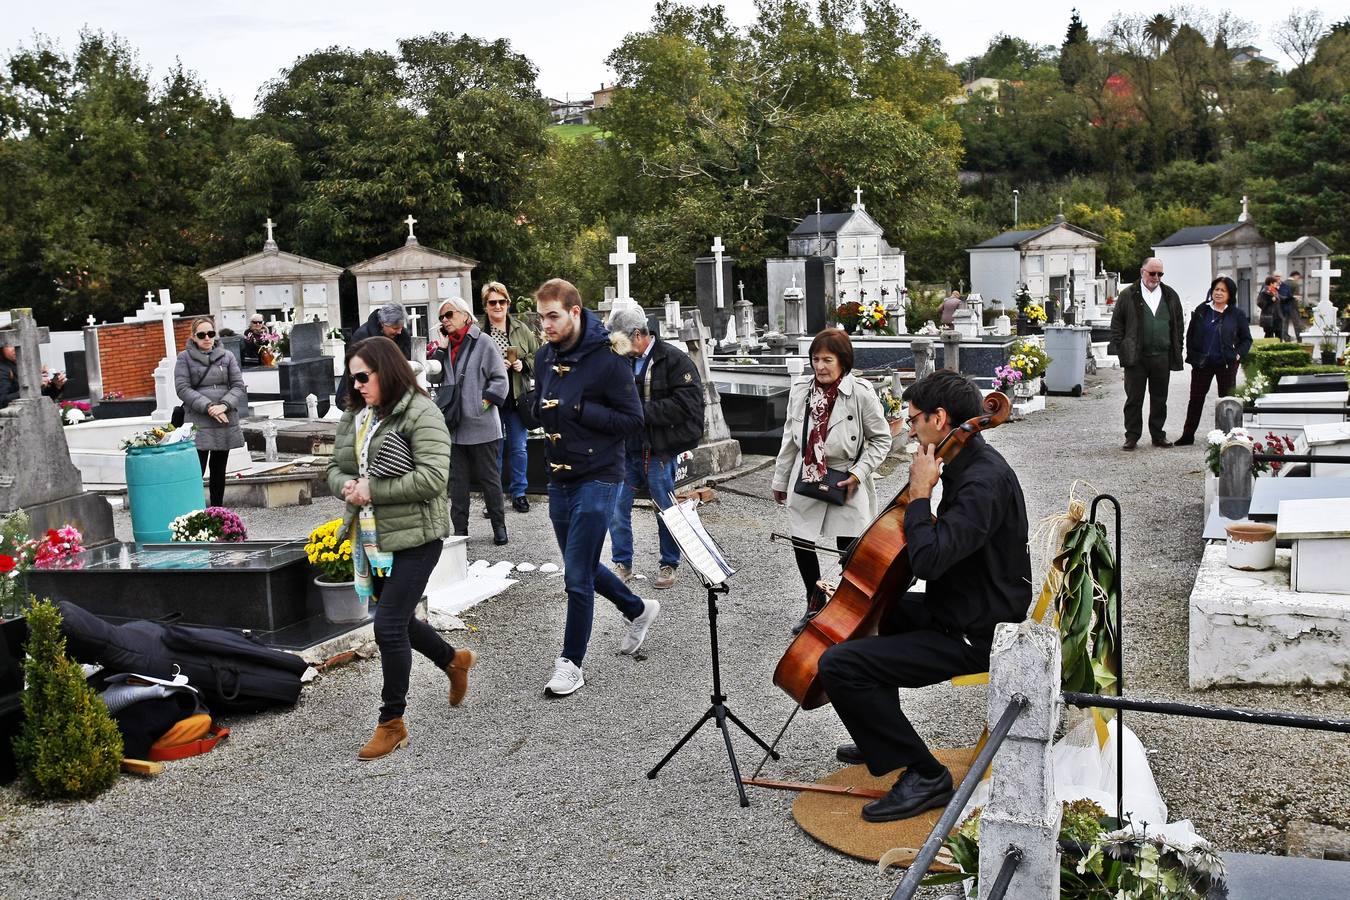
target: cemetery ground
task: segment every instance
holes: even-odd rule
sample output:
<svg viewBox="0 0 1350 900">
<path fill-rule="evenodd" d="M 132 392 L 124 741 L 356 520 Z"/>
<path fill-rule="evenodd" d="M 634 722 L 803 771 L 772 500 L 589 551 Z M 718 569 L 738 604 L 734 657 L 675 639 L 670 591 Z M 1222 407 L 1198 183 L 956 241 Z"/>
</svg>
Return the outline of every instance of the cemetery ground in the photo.
<svg viewBox="0 0 1350 900">
<path fill-rule="evenodd" d="M 707 725 L 653 781 L 644 774 L 707 708 L 710 681 L 704 594 L 685 568 L 674 590 L 637 589 L 663 603 L 640 660 L 615 655 L 622 622 L 610 604 L 599 600 L 582 690 L 564 699 L 540 695 L 560 645 L 564 607 L 561 579 L 522 573 L 518 585 L 469 611 L 451 641 L 479 652 L 465 706 L 447 707 L 444 675 L 417 656 L 409 696 L 410 747 L 368 764 L 354 758 L 374 726 L 381 682 L 377 657 L 330 670 L 307 686 L 295 710 L 234 718 L 232 737 L 209 755 L 174 763 L 152 781 L 126 777 L 92 802 L 35 804 L 12 787 L 0 791 L 0 897 L 310 896 L 431 897 L 886 897 L 899 879 L 814 842 L 791 819 L 792 794 L 752 789 L 749 809 L 738 807 L 720 735 Z M 1118 369 L 1091 378 L 1084 398 L 1051 397 L 1046 411 L 988 433 L 1020 474 L 1031 523 L 1064 510 L 1072 481 L 1081 478 L 1119 499 L 1124 509 L 1125 686 L 1131 696 L 1347 718 L 1350 698 L 1344 689 L 1226 689 L 1192 693 L 1187 688 L 1187 600 L 1202 550 L 1203 447 L 1120 451 L 1123 392 Z M 1281 854 L 1288 824 L 1299 819 L 1350 828 L 1344 794 L 1350 744 L 1339 734 L 1130 713 L 1125 719 L 1143 741 L 1172 819 L 1188 818 L 1222 850 Z M 730 709 L 770 740 L 792 707 L 770 678 L 799 612 L 799 581 L 789 551 L 767 540 L 787 519 L 770 497 L 770 468 L 762 467 L 723 483 L 702 517 L 739 569 L 719 616 L 723 678 Z M 936 746 L 970 746 L 985 722 L 984 689 L 941 685 L 901 697 L 921 732 Z M 837 768 L 832 749 L 848 736 L 829 707 L 799 715 L 780 745 L 784 760 L 766 765 L 766 776 L 813 781 Z M 475 506 L 468 559 L 559 562 L 544 501 L 524 515 L 510 513 L 511 543 L 496 549 Z M 338 510 L 327 497 L 306 508 L 244 511 L 253 537 L 296 537 Z M 651 578 L 657 565 L 654 524 L 645 511 L 635 515 L 639 571 Z M 1189 373 L 1173 373 L 1168 418 L 1173 437 L 1183 417 Z M 761 755 L 735 733 L 741 767 L 750 773 Z M 904 484 L 904 465 L 878 487 L 887 497 Z M 1043 548 L 1032 547 L 1038 580 L 1047 563 Z M 129 539 L 129 521 L 122 515 L 118 534 Z"/>
</svg>

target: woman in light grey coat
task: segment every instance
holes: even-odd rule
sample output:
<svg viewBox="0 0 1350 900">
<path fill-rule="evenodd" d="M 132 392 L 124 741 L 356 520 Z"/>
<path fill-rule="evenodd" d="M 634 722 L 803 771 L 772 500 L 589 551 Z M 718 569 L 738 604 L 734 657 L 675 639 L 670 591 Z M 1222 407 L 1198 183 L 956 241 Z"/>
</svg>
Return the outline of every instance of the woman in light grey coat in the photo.
<svg viewBox="0 0 1350 900">
<path fill-rule="evenodd" d="M 208 318 L 200 318 L 193 321 L 186 347 L 178 356 L 175 368 L 175 390 L 184 408 L 184 422 L 194 425 L 196 445 L 203 473 L 210 467 L 210 506 L 222 506 L 228 456 L 231 449 L 245 444 L 239 421 L 239 412 L 247 403 L 246 389 L 239 364 L 234 354 L 218 346 L 213 321 Z"/>
</svg>

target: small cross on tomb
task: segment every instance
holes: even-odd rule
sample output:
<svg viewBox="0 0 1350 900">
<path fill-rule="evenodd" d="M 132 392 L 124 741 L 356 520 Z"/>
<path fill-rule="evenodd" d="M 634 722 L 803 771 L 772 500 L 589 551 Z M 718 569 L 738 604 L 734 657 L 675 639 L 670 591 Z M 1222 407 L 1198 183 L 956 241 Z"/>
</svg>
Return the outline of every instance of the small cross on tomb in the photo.
<svg viewBox="0 0 1350 900">
<path fill-rule="evenodd" d="M 637 256 L 629 251 L 628 236 L 617 236 L 616 241 L 616 251 L 608 256 L 610 264 L 616 267 L 617 272 L 616 299 L 631 299 L 629 284 L 629 266 L 636 263 Z"/>
<path fill-rule="evenodd" d="M 407 315 L 410 331 L 413 336 L 421 336 L 417 324 L 423 317 L 416 309 L 412 309 Z"/>
<path fill-rule="evenodd" d="M 716 236 L 711 248 L 714 255 L 714 275 L 716 308 L 724 308 L 723 259 L 723 254 L 726 249 L 720 236 Z"/>
<path fill-rule="evenodd" d="M 862 191 L 860 186 L 855 186 L 855 204 L 853 208 L 856 210 L 861 210 L 865 209 L 862 199 Z"/>
<path fill-rule="evenodd" d="M 274 236 L 273 231 L 276 224 L 269 218 L 265 221 L 265 225 L 267 232 L 266 241 L 270 243 L 274 242 Z"/>
<path fill-rule="evenodd" d="M 86 320 L 87 326 L 93 327 L 96 323 L 96 319 L 95 316 L 91 313 Z"/>
<path fill-rule="evenodd" d="M 417 239 L 414 232 L 414 225 L 419 221 L 415 219 L 411 213 L 410 213 L 404 221 L 408 228 L 408 234 L 406 243 L 411 244 L 417 243 Z"/>
<path fill-rule="evenodd" d="M 171 302 L 169 289 L 159 289 L 159 303 L 153 302 L 153 292 L 146 292 L 147 301 L 143 308 L 137 311 L 135 318 L 144 321 L 152 321 L 158 317 L 162 322 L 167 359 L 172 360 L 177 356 L 173 323 L 173 315 L 184 310 L 183 304 Z"/>
<path fill-rule="evenodd" d="M 744 294 L 745 286 L 743 281 L 738 283 L 739 298 L 740 302 L 744 303 L 745 299 Z"/>
</svg>

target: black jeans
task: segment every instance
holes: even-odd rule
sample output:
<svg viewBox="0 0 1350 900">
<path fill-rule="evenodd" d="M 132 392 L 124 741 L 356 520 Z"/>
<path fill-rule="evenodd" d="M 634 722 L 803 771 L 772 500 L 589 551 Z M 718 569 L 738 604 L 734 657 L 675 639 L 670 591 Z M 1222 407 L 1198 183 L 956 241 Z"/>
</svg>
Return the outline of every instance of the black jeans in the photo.
<svg viewBox="0 0 1350 900">
<path fill-rule="evenodd" d="M 803 581 L 806 595 L 809 599 L 817 583 L 821 576 L 820 564 L 816 551 L 794 546 L 794 554 L 799 572 Z M 841 551 L 847 548 L 856 538 L 840 536 L 836 538 L 836 546 Z"/>
<path fill-rule="evenodd" d="M 1212 381 L 1217 380 L 1219 398 L 1231 396 L 1235 387 L 1238 362 L 1220 366 L 1209 366 L 1205 365 L 1192 367 L 1190 391 L 1186 417 L 1182 432 L 1182 437 L 1193 438 L 1198 428 L 1205 400 Z"/>
<path fill-rule="evenodd" d="M 879 635 L 837 644 L 826 651 L 819 661 L 819 673 L 825 690 L 873 775 L 879 776 L 905 765 L 932 772 L 941 766 L 900 708 L 898 688 L 915 688 L 933 685 L 955 676 L 988 670 L 991 638 L 970 636 L 967 640 L 938 626 L 920 599 L 924 595 L 911 593 L 891 604 L 879 627 Z"/>
<path fill-rule="evenodd" d="M 383 680 L 379 721 L 384 722 L 404 715 L 414 648 L 441 669 L 445 669 L 453 660 L 455 651 L 429 624 L 415 617 L 416 607 L 423 595 L 427 582 L 441 555 L 444 541 L 437 539 L 420 546 L 394 552 L 392 572 L 388 578 L 374 577 L 374 592 L 377 599 L 373 626 L 376 643 L 380 650 Z"/>
<path fill-rule="evenodd" d="M 449 481 L 450 505 L 450 516 L 454 534 L 468 535 L 469 499 L 471 486 L 481 490 L 493 526 L 505 526 L 504 498 L 502 490 L 499 463 L 501 441 L 499 439 L 479 444 L 463 444 L 452 441 Z"/>
<path fill-rule="evenodd" d="M 1143 355 L 1138 364 L 1124 368 L 1124 379 L 1126 398 L 1124 409 L 1125 434 L 1127 439 L 1138 440 L 1142 433 L 1142 413 L 1145 389 L 1149 396 L 1148 430 L 1153 441 L 1165 439 L 1166 408 L 1170 375 L 1169 358 L 1168 354 Z"/>
<path fill-rule="evenodd" d="M 209 459 L 210 474 L 209 479 L 209 506 L 219 507 L 223 505 L 223 499 L 229 450 L 202 450 L 197 451 L 202 472 L 206 473 Z"/>
</svg>

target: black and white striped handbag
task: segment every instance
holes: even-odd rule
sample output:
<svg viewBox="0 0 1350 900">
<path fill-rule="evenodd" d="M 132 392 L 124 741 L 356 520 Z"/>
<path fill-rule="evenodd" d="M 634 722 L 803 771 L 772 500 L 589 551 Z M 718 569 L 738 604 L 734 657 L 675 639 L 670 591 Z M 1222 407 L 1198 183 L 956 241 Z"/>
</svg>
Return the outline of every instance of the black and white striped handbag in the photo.
<svg viewBox="0 0 1350 900">
<path fill-rule="evenodd" d="M 407 437 L 401 432 L 393 431 L 386 435 L 375 457 L 368 466 L 369 477 L 388 478 L 396 478 L 410 473 L 414 468 L 414 460 L 410 443 Z"/>
</svg>

